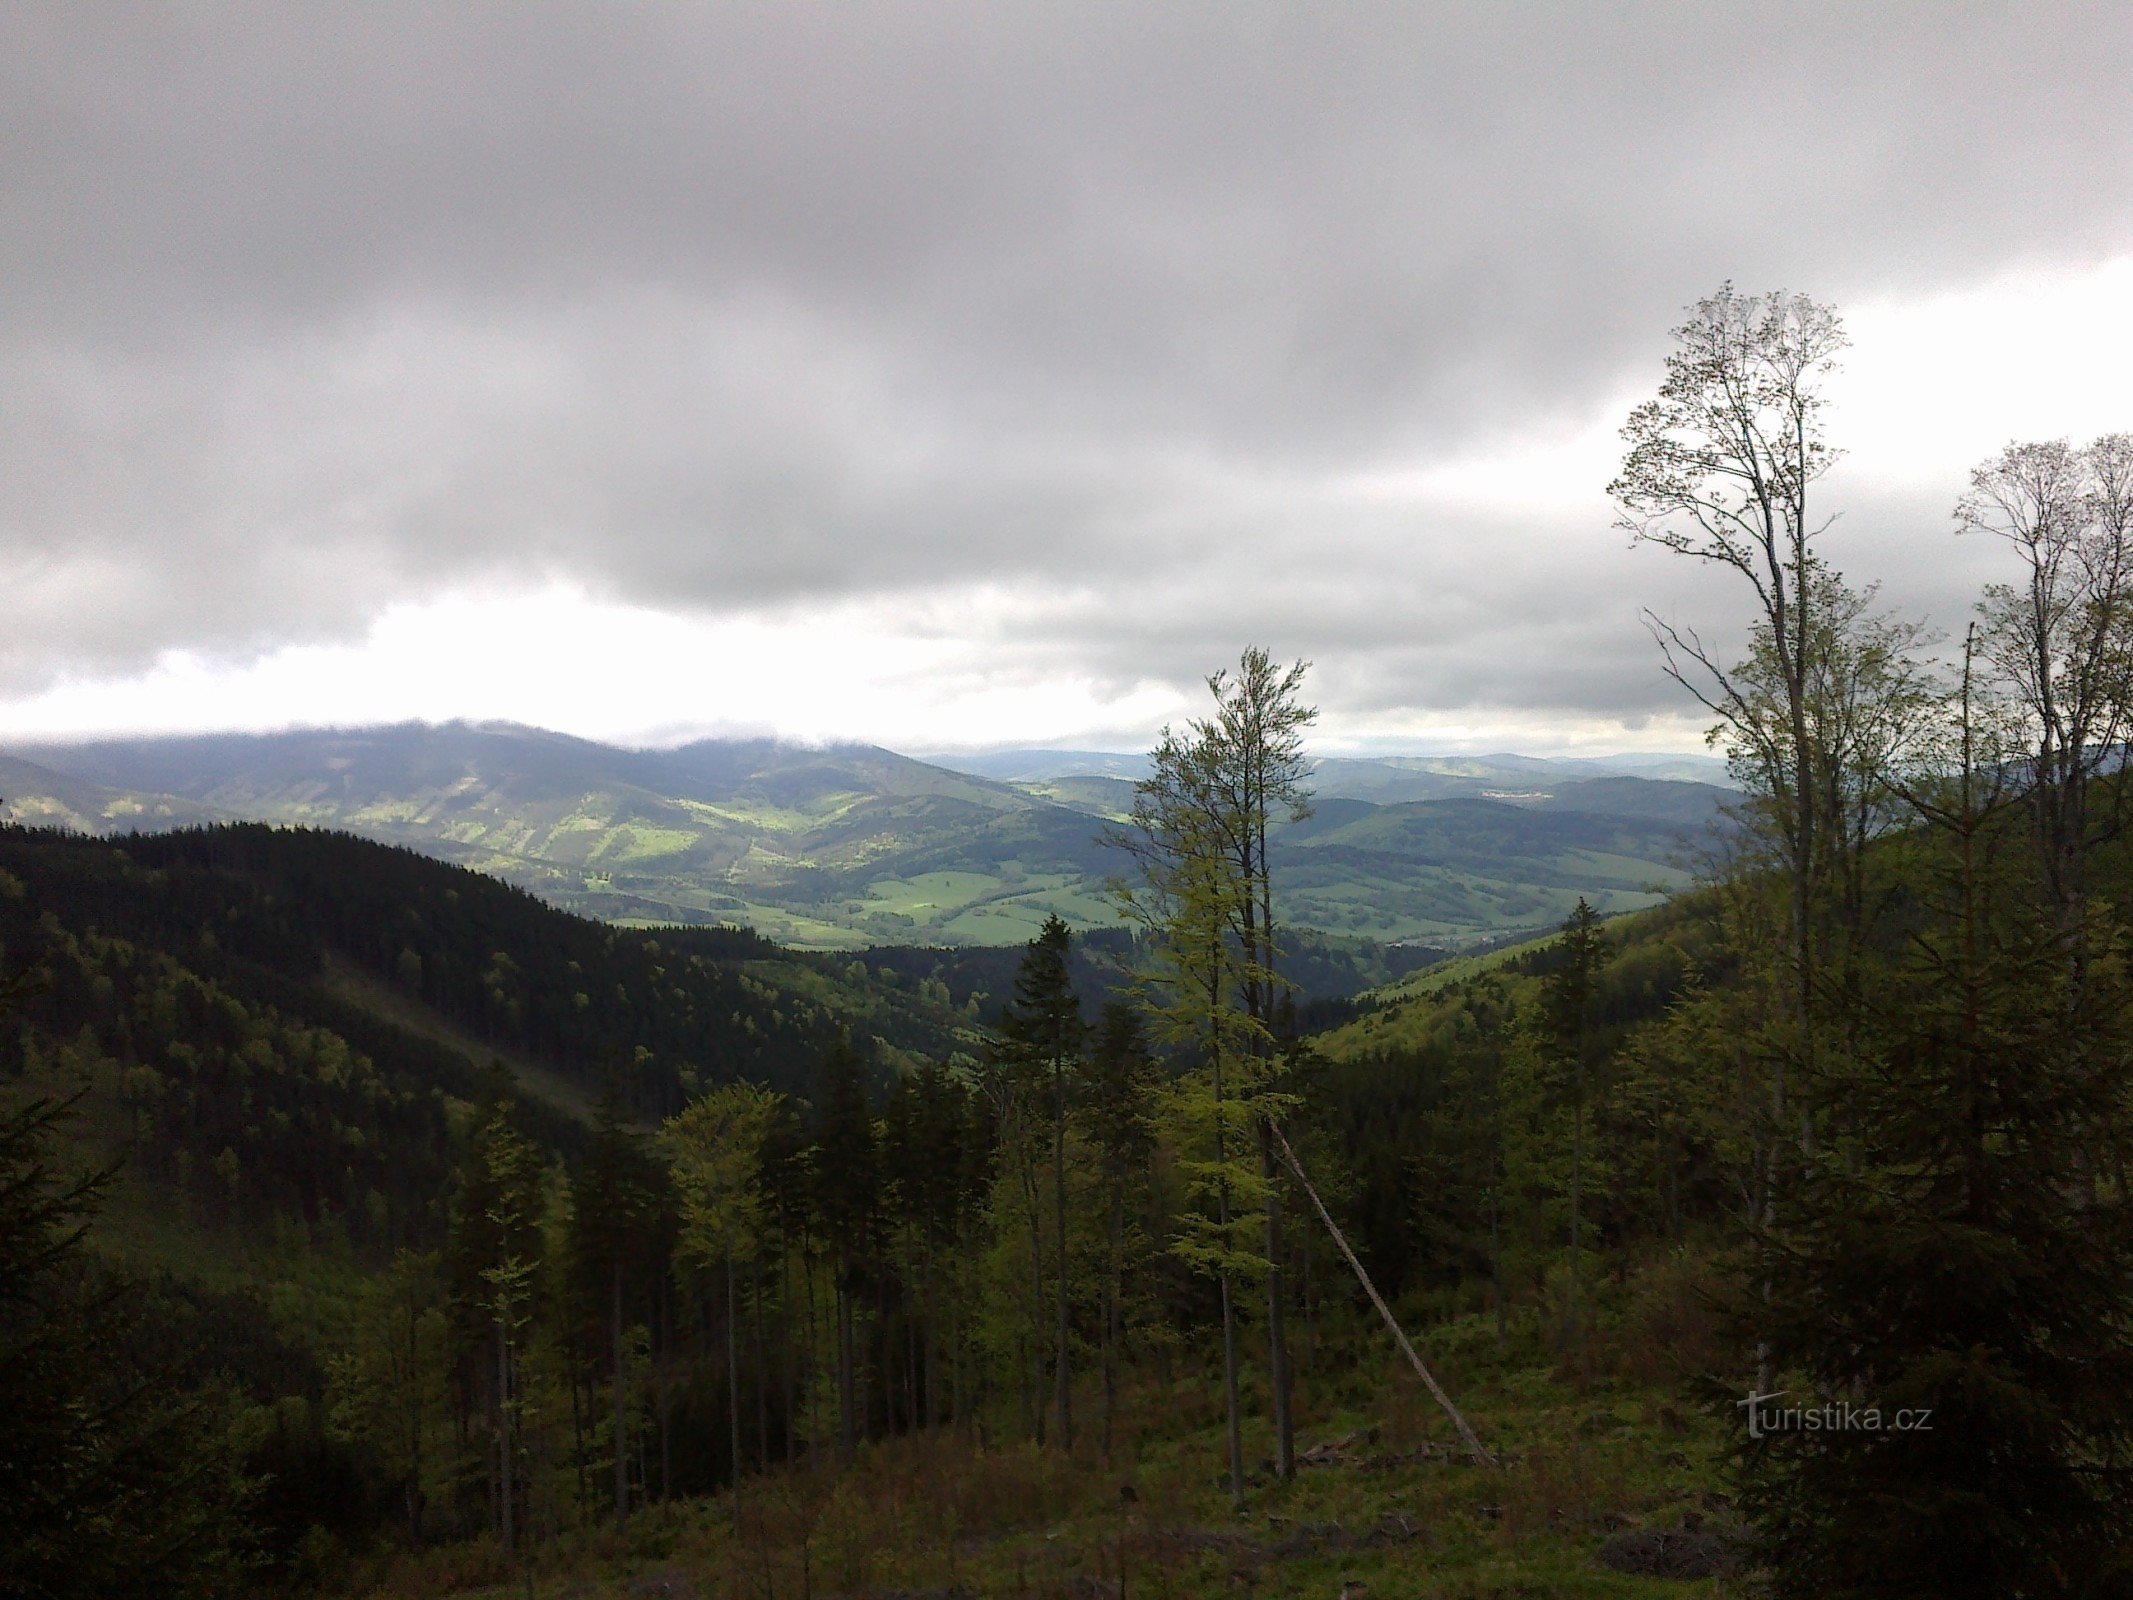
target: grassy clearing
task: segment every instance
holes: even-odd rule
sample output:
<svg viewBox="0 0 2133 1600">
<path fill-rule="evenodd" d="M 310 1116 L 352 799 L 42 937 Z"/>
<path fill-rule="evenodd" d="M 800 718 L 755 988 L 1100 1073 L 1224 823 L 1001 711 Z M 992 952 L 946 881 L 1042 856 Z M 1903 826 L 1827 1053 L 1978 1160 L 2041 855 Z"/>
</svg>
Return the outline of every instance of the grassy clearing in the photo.
<svg viewBox="0 0 2133 1600">
<path fill-rule="evenodd" d="M 691 798 L 675 797 L 670 803 L 685 811 L 702 817 L 722 831 L 730 831 L 735 827 L 777 833 L 796 833 L 813 826 L 817 819 L 806 811 L 774 806 L 768 803 L 733 800 L 715 804 Z"/>
<path fill-rule="evenodd" d="M 1026 879 L 1010 893 L 972 909 L 945 922 L 941 931 L 953 940 L 989 944 L 1019 944 L 1034 938 L 1048 915 L 1057 914 L 1074 927 L 1115 926 L 1120 920 L 1117 908 L 1096 888 L 1062 876 L 1046 875 Z"/>
<path fill-rule="evenodd" d="M 587 865 L 614 866 L 684 854 L 700 841 L 700 835 L 690 830 L 665 828 L 639 823 L 622 823 L 607 831 L 585 858 Z"/>
<path fill-rule="evenodd" d="M 914 875 L 908 878 L 886 877 L 875 880 L 856 914 L 861 919 L 892 917 L 906 919 L 913 936 L 941 935 L 949 923 L 967 910 L 1008 892 L 1002 879 L 994 874 L 965 871 L 941 871 Z"/>
<path fill-rule="evenodd" d="M 834 1595 L 1113 1596 L 1123 1592 L 1159 1600 L 1219 1594 L 1332 1598 L 1363 1584 L 1368 1597 L 1709 1596 L 1738 1592 L 1716 1577 L 1682 1582 L 1611 1572 L 1594 1559 L 1616 1531 L 1723 1525 L 1718 1428 L 1658 1375 L 1654 1328 L 1597 1339 L 1589 1377 L 1571 1375 L 1529 1311 L 1499 1346 L 1491 1321 L 1473 1315 L 1431 1330 L 1425 1347 L 1504 1465 L 1493 1472 L 1463 1458 L 1444 1419 L 1383 1340 L 1356 1325 L 1306 1351 L 1298 1391 L 1300 1450 L 1320 1456 L 1287 1485 L 1270 1478 L 1266 1428 L 1247 1430 L 1247 1459 L 1256 1464 L 1243 1510 L 1231 1507 L 1222 1483 L 1221 1400 L 1211 1372 L 1164 1384 L 1145 1374 L 1129 1389 L 1121 1444 L 1107 1463 L 1087 1439 L 1072 1458 L 1025 1443 L 917 1435 L 864 1448 L 850 1470 L 808 1469 L 750 1480 L 742 1494 L 649 1509 L 626 1530 L 563 1535 L 514 1575 L 486 1545 L 396 1561 L 368 1575 L 372 1592 L 386 1597 L 443 1595 L 615 1597 L 664 1593 L 708 1597 Z"/>
</svg>

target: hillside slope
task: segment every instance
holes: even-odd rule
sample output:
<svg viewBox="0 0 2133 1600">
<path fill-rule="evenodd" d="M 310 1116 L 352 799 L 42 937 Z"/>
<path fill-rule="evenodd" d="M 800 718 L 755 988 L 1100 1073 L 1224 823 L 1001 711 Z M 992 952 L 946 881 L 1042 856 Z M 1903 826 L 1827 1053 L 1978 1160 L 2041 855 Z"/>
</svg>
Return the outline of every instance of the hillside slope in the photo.
<svg viewBox="0 0 2133 1600">
<path fill-rule="evenodd" d="M 31 978 L 0 1043 L 9 1074 L 51 1094 L 85 1094 L 78 1119 L 99 1159 L 123 1158 L 199 1216 L 283 1217 L 385 1247 L 429 1239 L 440 1224 L 462 1107 L 496 1092 L 495 1069 L 510 1073 L 530 1129 L 552 1150 L 573 1146 L 592 1105 L 612 1093 L 635 1121 L 667 1116 L 697 1089 L 738 1077 L 805 1094 L 822 1053 L 845 1030 L 893 1063 L 975 1046 L 966 1017 L 918 993 L 872 982 L 825 958 L 796 956 L 743 931 L 707 929 L 655 936 L 585 921 L 481 875 L 349 836 L 237 826 L 107 840 L 0 827 L 0 961 Z"/>
</svg>

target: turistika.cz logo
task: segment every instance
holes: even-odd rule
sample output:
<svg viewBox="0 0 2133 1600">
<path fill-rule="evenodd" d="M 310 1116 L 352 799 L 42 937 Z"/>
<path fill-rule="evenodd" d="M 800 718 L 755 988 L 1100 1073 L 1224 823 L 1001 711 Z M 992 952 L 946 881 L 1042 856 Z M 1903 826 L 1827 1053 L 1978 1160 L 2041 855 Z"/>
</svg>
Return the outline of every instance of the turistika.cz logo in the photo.
<svg viewBox="0 0 2133 1600">
<path fill-rule="evenodd" d="M 1751 1395 L 1736 1403 L 1745 1410 L 1748 1436 L 1753 1440 L 1778 1432 L 1849 1432 L 1870 1433 L 1931 1431 L 1932 1408 L 1902 1408 L 1889 1413 L 1877 1406 L 1860 1406 L 1848 1401 L 1830 1401 L 1817 1405 L 1777 1405 L 1790 1391 L 1782 1391 Z"/>
</svg>

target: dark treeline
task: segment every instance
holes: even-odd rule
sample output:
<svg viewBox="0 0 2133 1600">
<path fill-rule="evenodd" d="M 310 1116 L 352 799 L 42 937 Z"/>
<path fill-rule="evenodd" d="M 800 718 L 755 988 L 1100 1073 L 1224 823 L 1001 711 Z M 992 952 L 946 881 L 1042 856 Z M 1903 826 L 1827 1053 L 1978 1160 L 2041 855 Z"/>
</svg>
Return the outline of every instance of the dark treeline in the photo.
<svg viewBox="0 0 2133 1600">
<path fill-rule="evenodd" d="M 1283 980 L 1293 998 L 1303 1032 L 1329 1027 L 1358 1013 L 1360 993 L 1445 960 L 1448 950 L 1420 944 L 1380 945 L 1363 940 L 1293 929 L 1283 949 Z M 938 997 L 960 1011 L 974 1007 L 976 1018 L 988 1027 L 996 1024 L 1011 994 L 1022 951 L 1015 947 L 874 946 L 857 958 L 874 974 L 893 973 L 900 983 L 939 986 Z M 1068 968 L 1086 1020 L 1093 1022 L 1107 1000 L 1129 994 L 1147 964 L 1140 934 L 1130 927 L 1088 929 L 1075 934 Z"/>
</svg>

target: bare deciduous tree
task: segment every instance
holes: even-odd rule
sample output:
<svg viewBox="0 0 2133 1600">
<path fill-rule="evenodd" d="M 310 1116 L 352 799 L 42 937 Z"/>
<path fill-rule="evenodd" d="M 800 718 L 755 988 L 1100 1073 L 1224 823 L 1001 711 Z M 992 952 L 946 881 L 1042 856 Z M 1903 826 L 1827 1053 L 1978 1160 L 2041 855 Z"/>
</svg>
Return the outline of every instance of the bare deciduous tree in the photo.
<svg viewBox="0 0 2133 1600">
<path fill-rule="evenodd" d="M 1824 436 L 1822 384 L 1847 341 L 1835 309 L 1797 294 L 1741 295 L 1729 284 L 1700 302 L 1677 330 L 1659 394 L 1633 410 L 1622 432 L 1629 451 L 1609 491 L 1620 511 L 1617 526 L 1637 540 L 1737 572 L 1750 584 L 1758 603 L 1751 648 L 1767 655 L 1785 738 L 1745 738 L 1771 807 L 1790 881 L 1794 1002 L 1804 1026 L 1813 1006 L 1812 904 L 1816 888 L 1819 808 L 1811 698 L 1821 567 L 1814 546 L 1832 519 L 1820 515 L 1810 491 L 1839 456 Z M 1646 613 L 1666 655 L 1667 670 L 1732 730 L 1743 734 L 1744 695 L 1698 636 Z"/>
<path fill-rule="evenodd" d="M 1985 532 L 2006 541 L 2023 564 L 2022 582 L 1988 588 L 1983 609 L 1985 652 L 2011 688 L 2023 713 L 2040 870 L 2077 972 L 2084 960 L 2087 896 L 2084 862 L 2093 842 L 2089 786 L 2125 738 L 2129 709 L 2128 635 L 2133 606 L 2133 435 L 2115 434 L 2077 449 L 2064 440 L 2010 445 L 1975 470 L 1954 514 L 1960 532 Z"/>
</svg>

